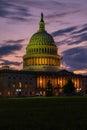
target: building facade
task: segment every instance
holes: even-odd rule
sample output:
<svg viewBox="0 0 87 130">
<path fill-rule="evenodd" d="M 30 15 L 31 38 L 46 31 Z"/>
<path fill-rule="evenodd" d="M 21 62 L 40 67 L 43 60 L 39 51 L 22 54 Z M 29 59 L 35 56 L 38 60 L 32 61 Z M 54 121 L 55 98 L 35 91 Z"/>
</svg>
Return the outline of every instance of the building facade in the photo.
<svg viewBox="0 0 87 130">
<path fill-rule="evenodd" d="M 20 71 L 15 70 L 11 70 L 6 66 L 1 70 L 0 71 L 0 96 L 3 97 L 9 97 L 28 96 L 33 96 L 38 93 L 43 95 L 44 97 L 46 94 L 46 89 L 48 81 L 50 80 L 53 90 L 53 95 L 57 95 L 56 96 L 62 93 L 62 87 L 66 84 L 69 79 L 71 79 L 74 84 L 76 88 L 77 93 L 81 91 L 85 94 L 87 86 L 87 76 L 77 75 L 72 72 L 68 72 L 67 70 L 62 70 L 61 67 L 61 61 L 62 57 L 58 54 L 58 49 L 55 43 L 53 38 L 45 29 L 45 24 L 42 12 L 41 14 L 41 18 L 39 24 L 39 28 L 37 32 L 32 36 L 26 48 L 26 53 L 23 57 L 23 69 Z"/>
</svg>

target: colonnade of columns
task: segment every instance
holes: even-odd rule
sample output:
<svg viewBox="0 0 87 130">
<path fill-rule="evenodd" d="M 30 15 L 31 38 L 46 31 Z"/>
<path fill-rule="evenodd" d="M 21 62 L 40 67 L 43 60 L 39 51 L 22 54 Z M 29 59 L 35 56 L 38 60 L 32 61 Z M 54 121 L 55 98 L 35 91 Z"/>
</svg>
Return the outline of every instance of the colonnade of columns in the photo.
<svg viewBox="0 0 87 130">
<path fill-rule="evenodd" d="M 48 57 L 50 58 L 42 57 L 44 58 L 40 57 L 42 58 L 38 57 L 40 58 L 31 58 L 27 59 L 24 61 L 24 65 L 29 65 L 27 66 L 32 65 L 55 65 L 60 66 L 60 60 L 58 58 L 54 58 Z"/>
<path fill-rule="evenodd" d="M 51 76 L 53 77 L 49 76 L 38 76 L 37 81 L 37 87 L 44 88 L 46 88 L 46 86 L 49 79 L 51 83 L 54 88 L 58 86 L 62 88 L 67 82 L 70 77 L 59 77 Z M 78 78 L 75 77 L 71 77 L 71 79 L 74 84 L 76 88 L 82 88 L 82 80 L 81 82 L 80 78 L 76 77 Z"/>
</svg>

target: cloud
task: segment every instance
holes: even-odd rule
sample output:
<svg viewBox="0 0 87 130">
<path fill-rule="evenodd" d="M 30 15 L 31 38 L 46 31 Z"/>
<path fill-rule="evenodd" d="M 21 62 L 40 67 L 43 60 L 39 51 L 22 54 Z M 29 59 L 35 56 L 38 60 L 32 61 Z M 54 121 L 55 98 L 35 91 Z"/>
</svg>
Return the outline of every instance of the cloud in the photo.
<svg viewBox="0 0 87 130">
<path fill-rule="evenodd" d="M 81 33 L 79 40 L 80 38 L 81 43 L 83 41 L 87 41 L 87 32 L 82 34 Z"/>
<path fill-rule="evenodd" d="M 39 10 L 43 11 L 45 12 L 46 10 L 46 14 L 49 10 L 49 14 L 48 12 L 49 15 L 47 15 L 47 18 L 63 17 L 67 15 L 75 13 L 73 14 L 75 14 L 79 12 L 80 12 L 80 10 L 78 6 L 78 4 L 66 2 L 65 4 L 65 2 L 61 2 L 50 0 L 51 1 L 47 0 L 36 0 L 38 1 L 34 0 L 33 1 L 31 0 L 20 0 L 22 1 L 15 0 L 11 1 L 13 0 L 0 0 L 0 17 L 7 18 L 11 20 L 22 21 L 20 22 L 25 22 L 29 21 L 32 16 L 34 16 L 32 15 L 33 13 L 36 16 L 36 14 L 38 11 Z M 35 11 L 36 9 L 35 14 L 34 13 L 34 9 Z"/>
<path fill-rule="evenodd" d="M 14 56 L 17 58 L 21 58 L 22 60 L 23 56 Z"/>
<path fill-rule="evenodd" d="M 80 28 L 79 30 L 72 33 L 73 34 L 77 34 L 82 33 L 86 31 L 87 31 L 87 24 L 85 24 L 81 26 L 81 30 Z"/>
<path fill-rule="evenodd" d="M 17 51 L 21 50 L 22 46 L 23 45 L 16 44 L 14 45 L 9 45 L 1 46 L 0 49 L 0 57 L 5 56 L 12 54 L 14 54 L 16 50 Z"/>
<path fill-rule="evenodd" d="M 72 28 L 71 29 L 67 28 L 56 33 L 54 33 L 54 37 L 58 37 L 59 35 L 59 39 L 61 36 L 65 36 L 60 39 L 59 40 L 60 41 L 56 42 L 56 45 L 58 45 L 58 47 L 62 45 L 62 47 L 61 47 L 62 49 L 62 52 L 61 50 L 63 57 L 63 66 L 66 66 L 66 70 L 67 69 L 70 71 L 78 72 L 76 71 L 79 70 L 79 72 L 83 72 L 83 70 L 85 71 L 84 74 L 86 73 L 87 75 L 87 45 L 82 43 L 86 43 L 87 41 L 87 34 L 86 27 L 87 29 L 87 24 L 86 24 L 79 26 L 75 26 L 75 28 L 70 27 Z M 63 47 L 64 47 L 66 48 L 62 48 Z"/>
<path fill-rule="evenodd" d="M 75 70 L 74 73 L 77 74 L 82 74 L 87 75 L 87 69 L 82 69 L 84 70 Z"/>
<path fill-rule="evenodd" d="M 2 0 L 0 2 L 0 17 L 7 18 L 12 20 L 23 21 L 27 21 L 29 17 L 30 15 L 31 17 L 30 11 L 29 13 L 29 8 L 26 7 L 21 4 L 17 4 L 17 1 L 11 2 L 13 1 L 8 0 L 10 1 L 6 1 Z"/>
<path fill-rule="evenodd" d="M 12 40 L 4 41 L 4 44 L 16 43 L 20 43 L 25 41 L 25 39 L 21 39 L 17 40 Z"/>
<path fill-rule="evenodd" d="M 87 42 L 87 33 L 83 33 L 78 35 L 74 36 L 76 35 L 72 36 L 72 38 L 73 40 L 68 42 L 68 45 L 77 44 L 79 44 L 83 42 Z M 73 41 L 74 41 L 74 42 L 73 43 Z"/>
<path fill-rule="evenodd" d="M 12 61 L 1 59 L 1 63 L 2 61 L 1 65 L 10 65 L 8 66 L 12 65 L 19 66 L 23 63 L 22 62 L 18 62 Z"/>
<path fill-rule="evenodd" d="M 42 9 L 54 9 L 59 7 L 60 9 L 61 5 L 63 8 L 65 4 L 63 4 L 63 3 L 50 0 L 50 3 L 49 0 L 43 0 L 45 1 L 41 0 L 36 0 L 38 1 L 34 0 L 32 1 L 30 0 L 26 1 L 25 3 L 31 7 Z"/>
<path fill-rule="evenodd" d="M 70 49 L 63 52 L 63 54 L 64 62 L 69 66 L 70 66 L 72 71 L 75 70 L 82 70 L 80 69 L 84 70 L 82 69 L 87 69 L 87 48 L 85 47 L 77 47 Z"/>
<path fill-rule="evenodd" d="M 69 33 L 77 29 L 77 27 L 73 26 L 75 27 L 71 27 L 60 30 L 56 31 L 50 34 L 53 36 L 53 37 L 65 35 L 67 33 Z"/>
<path fill-rule="evenodd" d="M 58 10 L 57 8 L 58 12 L 55 12 L 54 14 L 54 12 L 46 16 L 48 19 L 60 18 L 63 17 L 63 18 L 70 15 L 75 14 L 80 12 L 80 9 L 70 10 L 70 8 L 67 9 L 67 8 L 66 4 L 62 4 L 64 5 L 63 9 L 61 8 Z M 61 9 L 62 9 L 62 10 L 61 11 Z"/>
<path fill-rule="evenodd" d="M 62 38 L 57 42 L 56 40 L 56 45 L 60 45 L 58 46 L 65 44 L 70 45 L 74 45 L 74 46 L 78 44 L 82 44 L 82 43 L 87 41 L 87 24 L 85 24 L 81 26 L 73 26 L 63 29 L 56 31 L 50 34 L 55 38 L 56 37 Z"/>
</svg>

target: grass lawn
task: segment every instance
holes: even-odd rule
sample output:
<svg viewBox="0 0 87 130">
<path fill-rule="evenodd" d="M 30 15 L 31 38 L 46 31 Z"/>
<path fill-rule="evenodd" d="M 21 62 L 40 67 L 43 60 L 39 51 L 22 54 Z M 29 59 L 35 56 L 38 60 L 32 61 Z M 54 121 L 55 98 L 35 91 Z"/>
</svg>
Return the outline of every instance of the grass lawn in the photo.
<svg viewBox="0 0 87 130">
<path fill-rule="evenodd" d="M 1 98 L 0 101 L 0 130 L 87 130 L 87 97 L 35 97 L 37 98 L 34 97 L 30 98 Z"/>
</svg>

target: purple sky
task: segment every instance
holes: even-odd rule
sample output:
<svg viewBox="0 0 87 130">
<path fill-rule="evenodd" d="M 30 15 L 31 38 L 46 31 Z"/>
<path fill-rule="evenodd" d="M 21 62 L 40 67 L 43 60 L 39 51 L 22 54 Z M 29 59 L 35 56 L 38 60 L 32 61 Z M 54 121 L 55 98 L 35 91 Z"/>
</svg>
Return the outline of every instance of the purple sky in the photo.
<svg viewBox="0 0 87 130">
<path fill-rule="evenodd" d="M 46 24 L 46 28 L 47 32 L 51 34 L 53 36 L 57 46 L 58 46 L 58 53 L 63 56 L 63 60 L 62 63 L 63 69 L 68 69 L 66 70 L 77 72 L 75 73 L 80 73 L 87 74 L 87 0 L 0 0 L 0 67 L 3 65 L 8 65 L 13 69 L 22 69 L 23 63 L 22 56 L 26 53 L 25 49 L 27 45 L 29 42 L 30 37 L 35 33 L 36 33 L 39 27 L 40 15 L 42 11 L 44 14 L 44 20 Z"/>
</svg>

